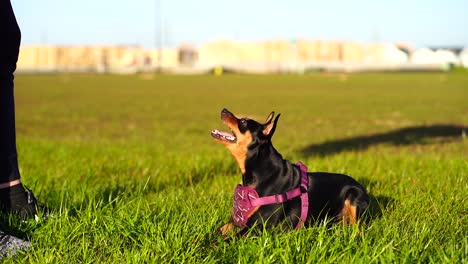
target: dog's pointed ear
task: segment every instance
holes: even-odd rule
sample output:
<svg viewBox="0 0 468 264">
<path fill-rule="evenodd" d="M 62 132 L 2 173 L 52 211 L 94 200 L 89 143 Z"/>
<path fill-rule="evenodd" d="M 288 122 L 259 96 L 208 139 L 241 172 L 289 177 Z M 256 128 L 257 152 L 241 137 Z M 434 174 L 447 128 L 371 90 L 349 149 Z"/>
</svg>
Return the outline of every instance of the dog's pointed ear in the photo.
<svg viewBox="0 0 468 264">
<path fill-rule="evenodd" d="M 265 124 L 270 123 L 273 118 L 275 114 L 275 113 L 276 112 L 272 111 L 267 118 Z"/>
<path fill-rule="evenodd" d="M 273 120 L 274 112 L 272 112 L 268 118 L 266 123 L 263 126 L 263 135 L 264 135 L 269 138 L 271 138 L 273 135 L 275 131 L 277 124 L 279 118 L 281 114 L 279 114 L 274 118 L 274 122 Z"/>
</svg>

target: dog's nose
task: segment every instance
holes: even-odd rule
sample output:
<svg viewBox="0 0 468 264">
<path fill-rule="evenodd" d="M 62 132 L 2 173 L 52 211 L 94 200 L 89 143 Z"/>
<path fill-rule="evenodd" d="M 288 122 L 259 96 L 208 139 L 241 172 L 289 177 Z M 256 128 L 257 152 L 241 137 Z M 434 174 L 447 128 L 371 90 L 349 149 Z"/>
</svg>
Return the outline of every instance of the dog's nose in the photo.
<svg viewBox="0 0 468 264">
<path fill-rule="evenodd" d="M 231 114 L 230 111 L 225 108 L 223 108 L 223 110 L 221 112 L 221 117 L 223 117 L 223 116 Z"/>
</svg>

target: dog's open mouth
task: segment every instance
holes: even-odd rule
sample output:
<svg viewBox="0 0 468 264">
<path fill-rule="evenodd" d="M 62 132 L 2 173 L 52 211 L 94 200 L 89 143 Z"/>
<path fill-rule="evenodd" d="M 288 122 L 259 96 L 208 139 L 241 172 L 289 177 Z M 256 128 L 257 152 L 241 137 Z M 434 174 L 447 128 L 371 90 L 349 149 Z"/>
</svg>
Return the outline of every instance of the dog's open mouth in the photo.
<svg viewBox="0 0 468 264">
<path fill-rule="evenodd" d="M 211 135 L 213 138 L 229 142 L 233 143 L 236 142 L 237 139 L 235 135 L 225 132 L 220 131 L 216 129 L 215 129 L 211 131 Z"/>
</svg>

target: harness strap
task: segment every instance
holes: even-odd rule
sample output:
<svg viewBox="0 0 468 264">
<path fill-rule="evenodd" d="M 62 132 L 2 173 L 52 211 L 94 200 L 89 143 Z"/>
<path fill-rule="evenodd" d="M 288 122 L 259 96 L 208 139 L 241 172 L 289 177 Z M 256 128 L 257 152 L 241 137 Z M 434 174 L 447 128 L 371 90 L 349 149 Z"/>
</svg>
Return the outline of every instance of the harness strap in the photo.
<svg viewBox="0 0 468 264">
<path fill-rule="evenodd" d="M 307 218 L 309 205 L 308 192 L 308 183 L 307 168 L 303 163 L 299 162 L 295 163 L 300 167 L 301 173 L 301 192 L 302 190 L 301 199 L 301 215 L 298 223 L 296 226 L 295 230 L 297 230 L 303 226 Z"/>
<path fill-rule="evenodd" d="M 295 188 L 285 193 L 272 195 L 259 198 L 252 200 L 251 201 L 252 206 L 261 206 L 263 205 L 283 203 L 296 197 L 300 196 L 302 193 L 300 188 Z"/>
<path fill-rule="evenodd" d="M 301 196 L 301 215 L 298 223 L 295 228 L 295 231 L 302 227 L 305 222 L 307 218 L 309 204 L 308 193 L 308 185 L 307 168 L 302 162 L 297 162 L 296 165 L 300 167 L 301 175 L 301 182 L 300 186 L 289 191 L 285 193 L 272 195 L 253 199 L 250 201 L 252 206 L 255 207 L 265 205 L 283 203 L 296 197 Z"/>
</svg>

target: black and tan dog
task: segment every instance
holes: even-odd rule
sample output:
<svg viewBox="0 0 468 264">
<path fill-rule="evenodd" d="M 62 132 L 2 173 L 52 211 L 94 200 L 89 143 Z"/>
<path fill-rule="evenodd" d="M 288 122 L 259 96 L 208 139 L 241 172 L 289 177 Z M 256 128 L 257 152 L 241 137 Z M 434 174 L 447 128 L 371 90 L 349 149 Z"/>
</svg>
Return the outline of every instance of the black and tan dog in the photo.
<svg viewBox="0 0 468 264">
<path fill-rule="evenodd" d="M 347 175 L 319 172 L 301 172 L 301 166 L 289 162 L 273 147 L 271 139 L 275 131 L 279 116 L 274 117 L 274 111 L 269 115 L 265 123 L 261 124 L 251 119 L 245 118 L 238 118 L 226 109 L 222 109 L 221 118 L 233 134 L 215 130 L 211 132 L 212 137 L 227 147 L 237 162 L 242 173 L 242 183 L 236 188 L 233 214 L 229 223 L 221 227 L 219 231 L 225 236 L 234 232 L 240 234 L 255 226 L 265 226 L 269 228 L 276 226 L 285 228 L 300 227 L 303 222 L 307 226 L 319 220 L 327 219 L 348 224 L 357 224 L 359 218 L 369 203 L 369 198 L 364 188 L 356 181 Z M 258 199 L 268 197 L 277 201 L 272 203 L 258 203 Z M 306 180 L 306 184 L 301 187 L 301 179 Z M 291 193 L 299 189 L 295 196 Z"/>
</svg>

